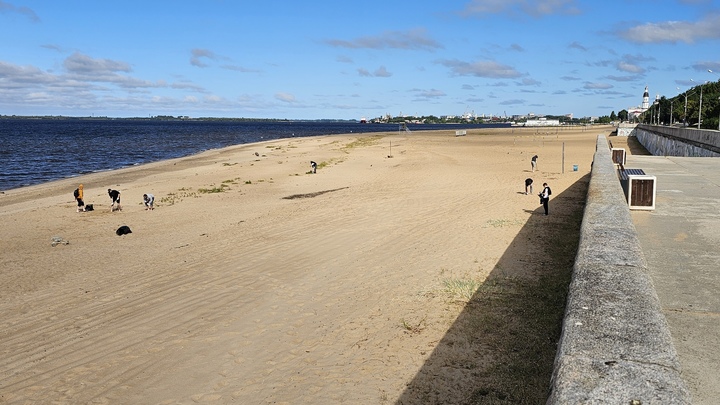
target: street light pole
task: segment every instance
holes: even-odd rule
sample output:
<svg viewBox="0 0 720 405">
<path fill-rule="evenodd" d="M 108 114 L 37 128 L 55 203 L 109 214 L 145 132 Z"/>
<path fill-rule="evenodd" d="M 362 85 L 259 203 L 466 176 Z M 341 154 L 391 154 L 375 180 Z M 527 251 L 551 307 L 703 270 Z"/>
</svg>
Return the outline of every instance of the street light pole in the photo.
<svg viewBox="0 0 720 405">
<path fill-rule="evenodd" d="M 687 90 L 683 93 L 685 100 L 684 106 L 683 123 L 683 127 L 686 127 L 687 125 Z M 677 87 L 675 88 L 679 91 L 680 90 L 679 87 Z"/>
<path fill-rule="evenodd" d="M 700 93 L 699 112 L 698 125 L 698 129 L 700 129 L 700 127 L 702 119 L 702 96 L 703 84 L 700 84 Z"/>
<path fill-rule="evenodd" d="M 670 110 L 670 116 L 669 125 L 672 126 L 673 124 L 673 99 L 671 99 Z"/>
<path fill-rule="evenodd" d="M 709 83 L 709 81 L 705 81 L 704 83 L 700 83 L 700 96 L 698 118 L 698 129 L 700 129 L 700 127 L 702 119 L 702 97 L 703 85 L 707 83 Z M 694 82 L 694 79 L 690 79 L 691 82 Z M 713 71 L 709 70 L 707 71 L 711 72 Z"/>
</svg>

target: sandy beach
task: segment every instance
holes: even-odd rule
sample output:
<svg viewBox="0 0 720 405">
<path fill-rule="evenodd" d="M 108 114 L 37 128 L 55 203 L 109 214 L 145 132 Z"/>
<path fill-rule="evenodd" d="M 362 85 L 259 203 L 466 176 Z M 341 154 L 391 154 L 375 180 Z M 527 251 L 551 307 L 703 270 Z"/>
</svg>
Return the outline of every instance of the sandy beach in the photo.
<svg viewBox="0 0 720 405">
<path fill-rule="evenodd" d="M 191 403 L 285 404 L 391 404 L 464 403 L 492 393 L 477 386 L 499 361 L 498 349 L 463 323 L 478 289 L 495 296 L 516 291 L 502 288 L 502 280 L 539 279 L 547 270 L 572 264 L 554 262 L 552 243 L 581 212 L 597 134 L 610 135 L 612 127 L 468 130 L 465 137 L 451 131 L 322 136 L 235 146 L 177 159 L 7 191 L 0 198 L 0 403 L 184 404 Z M 72 191 L 84 183 L 86 203 L 93 204 L 96 211 L 77 213 Z M 537 195 L 545 181 L 553 188 L 549 216 L 544 216 Z M 123 211 L 111 212 L 107 188 L 121 191 Z M 156 210 L 144 210 L 142 193 L 155 194 Z M 524 195 L 524 179 L 534 178 L 534 195 Z M 117 236 L 114 231 L 124 224 L 132 229 L 129 235 Z M 531 173 L 530 157 L 538 154 L 538 171 Z M 499 308 L 500 317 L 510 325 L 515 321 Z M 504 321 L 483 333 L 502 332 Z M 311 174 L 310 161 L 318 162 L 317 174 Z"/>
</svg>

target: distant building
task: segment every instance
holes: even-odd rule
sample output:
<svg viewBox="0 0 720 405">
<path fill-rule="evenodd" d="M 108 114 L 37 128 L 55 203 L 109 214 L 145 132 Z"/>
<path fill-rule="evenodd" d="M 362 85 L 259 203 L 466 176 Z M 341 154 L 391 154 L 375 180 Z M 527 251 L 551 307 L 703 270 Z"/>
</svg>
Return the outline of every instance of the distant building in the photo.
<svg viewBox="0 0 720 405">
<path fill-rule="evenodd" d="M 628 108 L 628 120 L 635 120 L 642 114 L 649 109 L 649 97 L 648 86 L 645 86 L 642 102 L 641 106 L 632 107 Z"/>
<path fill-rule="evenodd" d="M 549 120 L 545 118 L 540 118 L 536 120 L 528 120 L 525 122 L 525 126 L 533 127 L 540 126 L 558 126 L 560 125 L 560 121 L 556 119 L 554 120 Z"/>
</svg>

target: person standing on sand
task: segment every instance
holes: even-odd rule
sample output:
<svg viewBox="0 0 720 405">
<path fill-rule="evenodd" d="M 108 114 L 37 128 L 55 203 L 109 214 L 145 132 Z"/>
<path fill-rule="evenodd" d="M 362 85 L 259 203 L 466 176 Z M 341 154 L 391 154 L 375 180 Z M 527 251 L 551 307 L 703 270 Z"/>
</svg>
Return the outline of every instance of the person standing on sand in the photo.
<svg viewBox="0 0 720 405">
<path fill-rule="evenodd" d="M 543 183 L 543 191 L 539 194 L 540 198 L 540 202 L 543 206 L 544 210 L 544 215 L 548 216 L 548 206 L 549 198 L 552 193 L 552 192 L 550 188 L 547 183 Z"/>
<path fill-rule="evenodd" d="M 143 201 L 146 207 L 146 210 L 153 210 L 154 208 L 154 195 L 152 194 L 143 194 Z"/>
<path fill-rule="evenodd" d="M 532 172 L 533 172 L 536 170 L 537 166 L 537 161 L 538 157 L 539 156 L 535 155 L 531 158 L 531 162 Z"/>
<path fill-rule="evenodd" d="M 527 178 L 525 181 L 525 195 L 532 194 L 533 192 L 533 188 L 532 183 L 533 185 L 533 181 L 531 178 Z M 529 194 L 528 192 L 529 190 Z"/>
<path fill-rule="evenodd" d="M 111 212 L 116 211 L 122 210 L 120 203 L 120 192 L 116 190 L 110 189 L 108 189 L 108 194 L 110 197 L 112 201 L 111 206 Z"/>
<path fill-rule="evenodd" d="M 317 165 L 317 163 L 313 161 L 309 162 L 311 163 L 312 172 L 315 173 L 316 173 Z"/>
<path fill-rule="evenodd" d="M 83 184 L 80 184 L 76 190 L 74 192 L 74 196 L 77 202 L 77 212 L 84 212 L 85 210 L 85 204 L 83 199 L 84 195 L 83 190 Z"/>
</svg>

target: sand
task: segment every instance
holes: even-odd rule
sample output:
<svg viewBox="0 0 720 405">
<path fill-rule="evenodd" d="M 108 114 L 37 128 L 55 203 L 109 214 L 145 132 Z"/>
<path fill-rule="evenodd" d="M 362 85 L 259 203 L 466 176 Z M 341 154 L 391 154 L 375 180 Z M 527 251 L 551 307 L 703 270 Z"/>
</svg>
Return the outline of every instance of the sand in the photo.
<svg viewBox="0 0 720 405">
<path fill-rule="evenodd" d="M 564 222 L 564 204 L 576 204 L 579 197 L 563 198 L 564 191 L 588 175 L 598 133 L 610 134 L 611 127 L 583 129 L 532 129 L 468 130 L 467 136 L 454 136 L 454 131 L 345 135 L 279 140 L 214 150 L 193 156 L 7 191 L 0 198 L 0 403 L 75 403 L 116 404 L 237 403 L 246 404 L 429 403 L 406 387 L 423 383 L 419 377 L 456 320 L 472 292 L 463 293 L 463 282 L 482 283 L 503 257 L 503 272 L 512 275 L 538 271 L 527 262 L 542 263 L 544 253 L 535 239 L 517 237 L 531 220 L 539 225 Z M 471 381 L 461 369 L 433 370 L 435 402 L 455 403 Z M 524 194 L 524 178 L 533 177 L 536 195 L 546 180 L 553 189 L 549 216 L 544 216 L 537 196 Z M 72 192 L 80 182 L 85 186 L 85 201 L 94 205 L 94 212 L 77 213 Z M 107 188 L 121 190 L 123 211 L 111 213 Z M 156 210 L 147 211 L 142 204 L 143 192 L 156 195 Z M 133 234 L 116 236 L 116 228 L 128 225 Z M 530 156 L 539 155 L 537 172 L 531 173 Z M 319 163 L 317 174 L 309 173 L 311 159 Z"/>
</svg>

